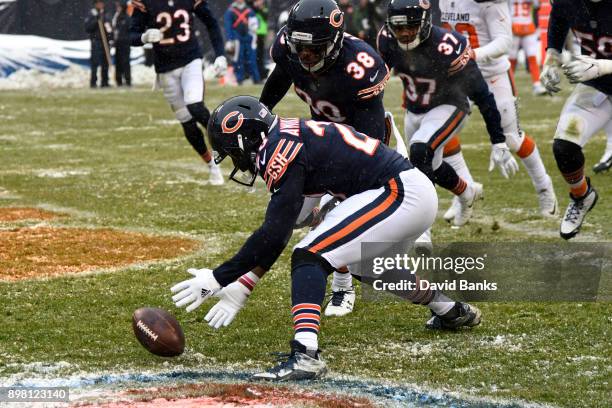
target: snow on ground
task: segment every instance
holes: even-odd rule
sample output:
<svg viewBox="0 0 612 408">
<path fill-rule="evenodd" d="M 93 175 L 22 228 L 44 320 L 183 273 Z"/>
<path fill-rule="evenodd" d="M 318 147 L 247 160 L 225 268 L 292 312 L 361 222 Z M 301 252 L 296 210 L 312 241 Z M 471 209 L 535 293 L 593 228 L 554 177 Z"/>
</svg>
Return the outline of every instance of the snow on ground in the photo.
<svg viewBox="0 0 612 408">
<path fill-rule="evenodd" d="M 17 71 L 5 78 L 0 78 L 0 90 L 50 89 L 65 88 L 88 88 L 90 72 L 88 68 L 77 65 L 72 65 L 63 71 L 45 72 L 34 69 L 23 69 Z M 132 65 L 132 84 L 136 86 L 153 86 L 155 79 L 155 73 L 153 68 L 142 65 Z"/>
</svg>

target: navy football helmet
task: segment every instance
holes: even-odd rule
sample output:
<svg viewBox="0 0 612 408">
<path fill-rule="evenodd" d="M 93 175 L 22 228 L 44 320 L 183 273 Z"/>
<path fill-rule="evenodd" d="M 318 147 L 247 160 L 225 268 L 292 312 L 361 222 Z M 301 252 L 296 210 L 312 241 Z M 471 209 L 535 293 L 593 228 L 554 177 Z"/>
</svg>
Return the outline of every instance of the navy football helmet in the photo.
<svg viewBox="0 0 612 408">
<path fill-rule="evenodd" d="M 289 49 L 291 56 L 298 61 L 304 69 L 310 72 L 316 72 L 329 68 L 337 58 L 342 47 L 344 32 L 344 14 L 334 0 L 300 0 L 290 11 L 286 26 L 287 28 L 284 40 Z"/>
<path fill-rule="evenodd" d="M 257 98 L 250 96 L 235 96 L 225 101 L 214 110 L 208 123 L 207 129 L 217 165 L 229 155 L 234 165 L 234 169 L 230 175 L 230 179 L 240 184 L 252 186 L 258 174 L 256 163 L 256 158 L 259 147 L 276 120 L 276 116 L 271 113 L 266 106 L 259 102 Z M 242 176 L 236 177 L 238 171 L 243 172 Z"/>
<path fill-rule="evenodd" d="M 392 0 L 388 6 L 387 16 L 385 21 L 387 29 L 395 38 L 402 49 L 407 50 L 411 50 L 415 48 L 430 36 L 432 24 L 432 7 L 429 0 Z"/>
</svg>

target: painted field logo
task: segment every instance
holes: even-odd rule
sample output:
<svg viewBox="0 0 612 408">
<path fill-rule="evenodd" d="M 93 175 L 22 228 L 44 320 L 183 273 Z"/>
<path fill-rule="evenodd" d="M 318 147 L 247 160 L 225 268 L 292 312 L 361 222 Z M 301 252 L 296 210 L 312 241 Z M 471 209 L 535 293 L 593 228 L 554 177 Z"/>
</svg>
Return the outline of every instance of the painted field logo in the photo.
<svg viewBox="0 0 612 408">
<path fill-rule="evenodd" d="M 141 319 L 137 323 L 137 327 L 141 330 L 154 341 L 156 341 L 158 337 L 158 335 L 153 332 Z"/>
</svg>

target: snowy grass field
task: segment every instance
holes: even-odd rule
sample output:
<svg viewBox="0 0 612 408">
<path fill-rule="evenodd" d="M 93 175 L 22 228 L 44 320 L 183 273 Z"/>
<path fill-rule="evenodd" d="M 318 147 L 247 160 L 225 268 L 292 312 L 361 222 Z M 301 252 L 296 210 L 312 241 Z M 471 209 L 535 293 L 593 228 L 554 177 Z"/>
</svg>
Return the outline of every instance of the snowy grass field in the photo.
<svg viewBox="0 0 612 408">
<path fill-rule="evenodd" d="M 190 267 L 213 267 L 232 255 L 262 219 L 268 196 L 262 183 L 254 193 L 230 182 L 220 188 L 207 185 L 207 170 L 189 146 L 160 92 L 141 87 L 129 90 L 49 89 L 2 91 L 0 107 L 0 207 L 35 207 L 68 215 L 51 221 L 0 222 L 0 231 L 39 225 L 115 229 L 186 237 L 200 242 L 197 251 L 179 258 L 50 279 L 0 281 L 0 385 L 27 384 L 38 378 L 78 387 L 104 384 L 70 379 L 142 373 L 180 373 L 156 378 L 169 385 L 184 378 L 205 381 L 214 370 L 244 373 L 273 364 L 270 352 L 285 351 L 292 332 L 290 316 L 289 251 L 285 251 L 268 276 L 259 284 L 245 308 L 230 327 L 215 332 L 201 321 L 210 303 L 190 314 L 175 308 L 170 299 L 170 285 L 187 277 L 185 270 Z M 404 406 L 516 406 L 535 404 L 569 407 L 609 407 L 612 376 L 611 303 L 479 303 L 484 318 L 481 327 L 458 333 L 432 333 L 423 328 L 429 312 L 412 304 L 368 302 L 358 300 L 354 313 L 344 318 L 323 319 L 321 346 L 338 390 L 351 390 L 338 380 L 340 376 L 392 383 L 407 390 Z M 443 242 L 558 242 L 558 220 L 543 220 L 538 214 L 536 197 L 524 167 L 510 182 L 487 170 L 490 147 L 480 114 L 474 113 L 462 135 L 465 156 L 476 179 L 484 184 L 485 198 L 477 207 L 470 225 L 453 230 L 440 220 L 434 226 L 434 239 Z M 568 203 L 567 191 L 552 158 L 551 143 L 558 115 L 569 90 L 555 97 L 533 98 L 525 74 L 519 78 L 522 127 L 536 140 L 553 180 L 562 211 Z M 148 354 L 136 341 L 131 330 L 131 311 L 142 306 L 162 307 L 174 313 L 185 328 L 187 351 L 176 359 L 164 359 Z M 578 241 L 611 242 L 612 172 L 591 177 L 600 195 L 600 202 L 590 214 Z M 205 101 L 211 110 L 225 98 L 239 93 L 259 95 L 260 86 L 226 87 L 208 85 Z M 391 80 L 384 99 L 400 126 L 404 119 L 400 107 L 401 83 Z M 283 116 L 307 116 L 306 106 L 290 91 L 276 111 Z M 585 148 L 588 170 L 602 155 L 606 139 L 600 134 Z M 440 190 L 440 211 L 450 205 L 450 194 Z M 452 395 L 458 398 L 433 402 L 422 395 Z M 231 377 L 233 381 L 244 381 L 242 374 Z M 230 173 L 229 163 L 224 163 L 224 173 Z"/>
</svg>

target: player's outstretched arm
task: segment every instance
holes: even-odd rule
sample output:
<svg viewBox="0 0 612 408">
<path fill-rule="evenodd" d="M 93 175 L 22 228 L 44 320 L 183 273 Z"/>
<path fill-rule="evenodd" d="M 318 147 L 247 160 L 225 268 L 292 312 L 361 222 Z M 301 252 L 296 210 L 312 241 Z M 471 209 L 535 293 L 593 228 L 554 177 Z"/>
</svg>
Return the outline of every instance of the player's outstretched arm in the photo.
<svg viewBox="0 0 612 408">
<path fill-rule="evenodd" d="M 130 20 L 130 26 L 129 30 L 130 38 L 130 42 L 132 46 L 141 46 L 148 42 L 158 42 L 161 38 L 161 33 L 156 29 L 147 30 L 146 20 L 147 14 L 146 9 L 143 3 L 137 0 L 131 2 L 135 6 Z M 149 31 L 149 35 L 145 35 L 145 31 Z M 152 30 L 157 31 L 159 35 L 155 34 Z M 158 41 L 152 41 L 156 39 Z"/>
<path fill-rule="evenodd" d="M 219 24 L 209 8 L 206 1 L 200 1 L 196 0 L 195 3 L 194 12 L 199 19 L 203 22 L 207 29 L 216 57 L 224 56 L 224 41 Z"/>
<path fill-rule="evenodd" d="M 495 99 L 481 73 L 474 61 L 470 61 L 462 71 L 457 75 L 461 75 L 460 80 L 467 86 L 469 98 L 475 102 L 483 116 L 492 145 L 492 151 L 490 157 L 489 171 L 493 171 L 493 168 L 498 167 L 505 178 L 508 178 L 516 173 L 519 169 L 518 164 L 512 155 L 505 141 L 505 136 L 501 124 L 501 116 L 496 104 Z"/>
<path fill-rule="evenodd" d="M 560 91 L 561 56 L 561 52 L 564 46 L 570 26 L 568 13 L 572 11 L 563 2 L 559 4 L 554 4 L 550 16 L 547 37 L 547 50 L 542 72 L 540 78 L 543 86 L 552 94 Z"/>
<path fill-rule="evenodd" d="M 212 307 L 205 317 L 209 325 L 215 329 L 228 326 L 234 319 L 238 313 L 246 304 L 248 297 L 261 277 L 268 271 L 286 246 L 291 236 L 293 226 L 300 212 L 303 201 L 304 170 L 302 166 L 292 166 L 283 179 L 281 186 L 273 185 L 274 193 L 266 211 L 266 216 L 263 224 L 246 242 L 237 255 L 219 267 L 214 272 L 215 280 L 225 288 L 215 293 L 220 299 L 218 303 Z M 247 273 L 242 272 L 251 264 L 256 265 Z"/>
<path fill-rule="evenodd" d="M 260 102 L 267 106 L 271 111 L 279 103 L 289 90 L 293 81 L 289 74 L 286 73 L 284 69 L 277 64 L 270 75 L 268 77 L 264 85 L 260 98 Z"/>
</svg>

